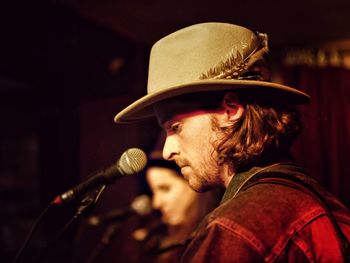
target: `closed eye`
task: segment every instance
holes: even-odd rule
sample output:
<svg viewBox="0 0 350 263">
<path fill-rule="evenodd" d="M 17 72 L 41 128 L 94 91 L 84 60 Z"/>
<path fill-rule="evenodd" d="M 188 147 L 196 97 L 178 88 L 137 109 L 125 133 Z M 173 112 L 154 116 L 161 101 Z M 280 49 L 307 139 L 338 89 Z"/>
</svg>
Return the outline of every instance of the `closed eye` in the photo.
<svg viewBox="0 0 350 263">
<path fill-rule="evenodd" d="M 174 133 L 178 133 L 180 130 L 180 123 L 176 123 L 172 124 L 168 130 L 168 132 Z"/>
<path fill-rule="evenodd" d="M 159 187 L 158 185 L 158 190 L 162 192 L 168 192 L 170 190 L 170 186 L 166 185 L 160 185 Z"/>
</svg>

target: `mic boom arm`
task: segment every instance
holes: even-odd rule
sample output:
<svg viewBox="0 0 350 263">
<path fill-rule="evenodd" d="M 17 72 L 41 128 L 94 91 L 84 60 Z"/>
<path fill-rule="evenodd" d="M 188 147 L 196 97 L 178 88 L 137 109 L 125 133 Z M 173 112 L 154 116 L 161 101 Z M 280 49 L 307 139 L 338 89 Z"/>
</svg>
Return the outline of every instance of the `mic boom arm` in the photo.
<svg viewBox="0 0 350 263">
<path fill-rule="evenodd" d="M 140 172 L 145 166 L 147 162 L 147 158 L 145 154 L 141 149 L 135 148 L 130 148 L 124 152 L 118 161 L 114 164 L 108 167 L 103 170 L 98 172 L 91 176 L 85 181 L 65 192 L 55 197 L 52 203 L 58 205 L 68 202 L 94 189 L 99 186 L 112 184 L 117 179 L 122 177 Z"/>
</svg>

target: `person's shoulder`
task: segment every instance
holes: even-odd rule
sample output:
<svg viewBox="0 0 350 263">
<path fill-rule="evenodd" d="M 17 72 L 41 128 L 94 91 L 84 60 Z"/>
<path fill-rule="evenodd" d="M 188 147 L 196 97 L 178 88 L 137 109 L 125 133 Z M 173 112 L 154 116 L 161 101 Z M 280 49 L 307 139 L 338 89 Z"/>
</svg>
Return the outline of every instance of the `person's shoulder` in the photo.
<svg viewBox="0 0 350 263">
<path fill-rule="evenodd" d="M 248 245 L 258 251 L 260 255 L 269 256 L 273 256 L 273 251 L 279 251 L 282 253 L 279 249 L 290 240 L 296 237 L 297 233 L 308 233 L 322 229 L 326 231 L 330 230 L 326 212 L 312 196 L 293 188 L 275 184 L 257 184 L 240 192 L 232 198 L 227 200 L 216 208 L 209 216 L 204 229 L 209 233 L 216 233 L 226 240 L 236 240 Z M 347 226 L 350 218 L 344 210 L 345 223 Z M 326 235 L 333 233 L 333 230 Z"/>
<path fill-rule="evenodd" d="M 215 214 L 218 216 L 223 216 L 228 215 L 231 217 L 238 219 L 245 216 L 254 216 L 257 212 L 262 213 L 268 213 L 270 217 L 273 216 L 286 216 L 286 211 L 293 211 L 293 215 L 299 211 L 302 213 L 309 211 L 313 207 L 317 207 L 317 201 L 307 194 L 295 189 L 281 185 L 273 184 L 258 184 L 245 190 L 241 191 L 232 198 L 223 203 L 216 209 Z"/>
<path fill-rule="evenodd" d="M 278 237 L 285 234 L 289 231 L 297 231 L 296 226 L 301 227 L 307 224 L 324 213 L 323 209 L 317 203 L 313 198 L 295 189 L 285 187 L 278 185 L 268 184 L 257 185 L 239 193 L 234 197 L 223 203 L 214 210 L 209 219 L 211 225 L 218 224 L 230 231 L 237 232 L 245 231 L 248 233 L 258 233 L 262 236 Z"/>
</svg>

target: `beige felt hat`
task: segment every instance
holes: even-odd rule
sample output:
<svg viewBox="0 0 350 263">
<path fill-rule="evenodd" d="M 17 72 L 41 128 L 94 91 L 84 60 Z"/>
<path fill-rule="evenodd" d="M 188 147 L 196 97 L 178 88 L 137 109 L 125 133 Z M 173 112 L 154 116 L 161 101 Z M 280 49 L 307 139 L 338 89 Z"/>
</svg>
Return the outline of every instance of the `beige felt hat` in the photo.
<svg viewBox="0 0 350 263">
<path fill-rule="evenodd" d="M 163 38 L 154 44 L 151 50 L 149 68 L 147 94 L 130 105 L 116 115 L 114 119 L 115 123 L 124 123 L 154 116 L 153 104 L 162 100 L 187 93 L 226 90 L 249 90 L 252 94 L 270 96 L 274 100 L 280 100 L 291 105 L 308 103 L 310 99 L 308 95 L 293 88 L 264 80 L 260 63 L 264 54 L 268 52 L 268 40 L 266 34 L 255 33 L 248 29 L 237 25 L 222 23 L 202 23 L 190 26 L 175 32 Z"/>
</svg>

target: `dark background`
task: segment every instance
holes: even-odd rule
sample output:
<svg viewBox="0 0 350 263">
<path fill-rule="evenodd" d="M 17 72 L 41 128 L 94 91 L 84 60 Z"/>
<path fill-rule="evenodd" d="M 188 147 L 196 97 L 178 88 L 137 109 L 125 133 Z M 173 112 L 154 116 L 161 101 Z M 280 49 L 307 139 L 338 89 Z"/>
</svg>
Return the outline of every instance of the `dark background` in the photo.
<svg viewBox="0 0 350 263">
<path fill-rule="evenodd" d="M 297 159 L 310 171 L 333 193 L 348 205 L 350 204 L 349 153 L 350 117 L 349 106 L 350 73 L 341 64 L 336 67 L 325 65 L 321 68 L 314 65 L 285 65 L 285 52 L 294 48 L 308 48 L 314 51 L 330 43 L 342 43 L 341 51 L 344 57 L 349 54 L 350 24 L 350 4 L 347 0 L 319 1 L 178 1 L 171 3 L 164 1 L 114 1 L 110 0 L 81 1 L 9 1 L 0 8 L 0 190 L 1 214 L 0 247 L 2 262 L 11 262 L 38 215 L 54 196 L 70 188 L 99 168 L 113 163 L 125 149 L 137 146 L 149 152 L 157 141 L 159 131 L 155 121 L 144 122 L 128 125 L 117 125 L 113 123 L 114 114 L 145 93 L 149 50 L 155 41 L 173 31 L 195 23 L 210 21 L 237 23 L 270 35 L 271 62 L 274 66 L 273 72 L 279 81 L 299 87 L 312 95 L 313 101 L 310 108 L 302 108 L 306 115 L 305 135 L 296 144 L 295 151 Z M 96 209 L 100 212 L 126 205 L 145 188 L 143 180 L 139 175 L 119 180 L 106 190 Z M 46 243 L 68 220 L 74 211 L 74 206 L 55 208 L 49 213 L 32 239 L 26 255 L 35 258 Z M 88 240 L 75 242 L 78 226 L 74 225 L 61 238 L 50 251 L 47 262 L 69 262 L 79 246 L 95 242 L 99 233 L 93 233 Z"/>
</svg>

